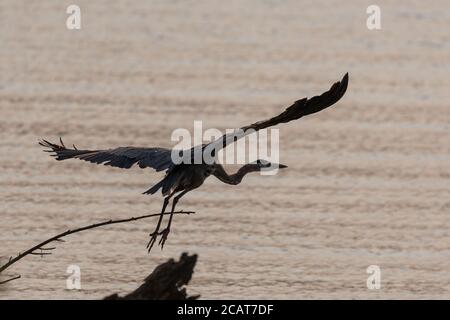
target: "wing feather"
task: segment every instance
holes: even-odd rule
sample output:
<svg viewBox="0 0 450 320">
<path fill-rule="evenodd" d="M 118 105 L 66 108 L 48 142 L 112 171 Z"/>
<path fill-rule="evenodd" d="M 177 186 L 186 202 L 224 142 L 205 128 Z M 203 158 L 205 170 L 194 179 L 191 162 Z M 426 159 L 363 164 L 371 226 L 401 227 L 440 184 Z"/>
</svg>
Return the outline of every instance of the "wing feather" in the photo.
<svg viewBox="0 0 450 320">
<path fill-rule="evenodd" d="M 259 121 L 236 130 L 234 133 L 224 135 L 211 143 L 203 145 L 204 148 L 207 147 L 211 150 L 215 149 L 217 151 L 245 136 L 250 133 L 266 128 L 282 123 L 286 123 L 300 118 L 304 116 L 318 112 L 333 105 L 342 98 L 346 91 L 348 86 L 348 73 L 346 73 L 341 81 L 334 83 L 329 90 L 320 95 L 309 98 L 311 99 L 305 98 L 298 100 L 279 115 L 267 120 Z"/>
<path fill-rule="evenodd" d="M 173 165 L 171 158 L 171 151 L 164 148 L 147 148 L 125 147 L 121 147 L 113 149 L 103 150 L 79 150 L 74 145 L 72 149 L 65 147 L 64 143 L 60 140 L 60 145 L 52 143 L 46 140 L 43 140 L 38 143 L 44 147 L 50 149 L 44 151 L 53 153 L 53 155 L 58 161 L 74 158 L 98 164 L 102 163 L 105 165 L 127 169 L 136 164 L 141 168 L 149 167 L 159 171 L 170 169 Z"/>
</svg>

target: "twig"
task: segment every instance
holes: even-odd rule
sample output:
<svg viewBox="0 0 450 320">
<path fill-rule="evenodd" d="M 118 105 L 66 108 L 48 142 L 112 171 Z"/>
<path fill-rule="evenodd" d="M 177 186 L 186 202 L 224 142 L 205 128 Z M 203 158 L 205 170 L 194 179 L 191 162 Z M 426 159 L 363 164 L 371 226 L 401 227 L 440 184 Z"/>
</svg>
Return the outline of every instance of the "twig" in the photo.
<svg viewBox="0 0 450 320">
<path fill-rule="evenodd" d="M 157 214 L 151 214 L 123 219 L 115 220 L 110 220 L 93 224 L 86 226 L 74 229 L 68 230 L 46 240 L 19 254 L 15 257 L 10 257 L 7 263 L 0 267 L 0 273 L 10 267 L 10 266 L 23 258 L 28 255 L 38 255 L 42 256 L 52 254 L 49 252 L 42 252 L 42 250 L 51 250 L 55 249 L 54 247 L 50 248 L 42 248 L 46 245 L 52 242 L 65 242 L 61 238 L 72 234 L 91 229 L 107 225 L 114 224 L 129 222 L 158 216 L 162 215 L 171 214 L 169 213 Z M 196 212 L 190 211 L 178 211 L 173 214 L 192 214 Z M 17 279 L 21 276 L 6 280 L 6 282 Z M 37 250 L 41 250 L 41 252 L 34 252 Z M 0 282 L 1 285 L 4 282 Z"/>
<path fill-rule="evenodd" d="M 14 277 L 3 281 L 0 281 L 0 285 L 4 284 L 17 279 L 21 278 L 21 275 L 18 275 Z"/>
</svg>

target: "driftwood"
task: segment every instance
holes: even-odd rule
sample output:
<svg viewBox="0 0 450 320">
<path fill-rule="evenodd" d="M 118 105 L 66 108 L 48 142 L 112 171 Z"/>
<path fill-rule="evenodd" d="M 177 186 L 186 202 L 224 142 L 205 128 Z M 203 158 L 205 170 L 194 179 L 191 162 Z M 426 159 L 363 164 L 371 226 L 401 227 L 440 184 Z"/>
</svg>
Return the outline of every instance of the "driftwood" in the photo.
<svg viewBox="0 0 450 320">
<path fill-rule="evenodd" d="M 177 263 L 172 259 L 156 267 L 152 273 L 144 280 L 144 283 L 132 292 L 122 297 L 120 297 L 117 293 L 104 298 L 106 300 L 191 300 L 198 299 L 200 295 L 192 296 L 188 296 L 185 287 L 191 279 L 197 259 L 197 255 L 188 255 L 186 252 L 181 255 L 180 259 Z"/>
<path fill-rule="evenodd" d="M 115 220 L 110 220 L 93 224 L 87 226 L 81 227 L 74 229 L 68 230 L 50 238 L 42 242 L 19 254 L 15 257 L 9 257 L 8 261 L 4 265 L 0 266 L 0 274 L 12 265 L 25 257 L 29 255 L 36 255 L 43 256 L 51 254 L 50 250 L 51 251 L 55 249 L 55 247 L 44 247 L 50 243 L 61 242 L 65 242 L 61 238 L 72 234 L 91 229 L 96 228 L 107 225 L 115 224 L 134 221 L 148 218 L 155 217 L 162 215 L 161 212 L 157 214 L 151 214 L 123 219 Z M 0 282 L 0 285 L 16 279 L 20 279 L 20 275 L 8 279 Z M 178 211 L 173 214 L 192 214 L 195 212 L 189 211 Z M 169 213 L 163 213 L 166 214 L 171 214 Z"/>
</svg>

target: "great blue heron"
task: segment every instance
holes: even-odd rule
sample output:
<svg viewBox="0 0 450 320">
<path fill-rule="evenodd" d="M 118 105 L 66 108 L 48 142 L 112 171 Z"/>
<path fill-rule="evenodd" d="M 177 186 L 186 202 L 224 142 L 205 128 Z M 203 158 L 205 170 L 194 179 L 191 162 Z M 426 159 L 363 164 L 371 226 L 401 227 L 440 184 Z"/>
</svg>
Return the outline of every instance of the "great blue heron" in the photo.
<svg viewBox="0 0 450 320">
<path fill-rule="evenodd" d="M 276 167 L 281 168 L 288 167 L 280 164 L 272 164 L 264 160 L 260 160 L 244 165 L 234 174 L 228 175 L 222 165 L 215 162 L 207 163 L 203 160 L 200 164 L 190 163 L 174 163 L 171 150 L 163 148 L 150 148 L 122 147 L 104 150 L 80 150 L 73 145 L 73 149 L 66 147 L 60 138 L 60 145 L 43 140 L 39 142 L 41 146 L 52 149 L 44 151 L 54 152 L 53 156 L 58 160 L 63 160 L 75 158 L 99 164 L 128 169 L 137 163 L 140 168 L 150 167 L 158 171 L 165 170 L 166 174 L 162 180 L 148 190 L 143 194 L 154 194 L 161 188 L 164 200 L 160 216 L 156 228 L 150 235 L 150 239 L 147 246 L 149 253 L 160 234 L 159 244 L 163 247 L 169 233 L 176 205 L 180 198 L 188 192 L 201 186 L 207 177 L 213 175 L 221 181 L 228 184 L 238 185 L 246 174 Z M 334 83 L 330 89 L 319 96 L 315 96 L 310 99 L 304 98 L 297 101 L 283 112 L 277 116 L 267 120 L 257 122 L 239 129 L 240 134 L 226 134 L 211 143 L 194 147 L 189 151 L 192 155 L 198 152 L 203 152 L 207 147 L 215 151 L 211 154 L 216 155 L 217 151 L 240 138 L 256 131 L 282 123 L 286 123 L 300 118 L 303 116 L 318 112 L 336 103 L 345 94 L 348 83 L 348 72 L 341 81 Z M 160 231 L 163 216 L 170 199 L 177 194 L 173 199 L 169 220 L 165 229 Z"/>
</svg>

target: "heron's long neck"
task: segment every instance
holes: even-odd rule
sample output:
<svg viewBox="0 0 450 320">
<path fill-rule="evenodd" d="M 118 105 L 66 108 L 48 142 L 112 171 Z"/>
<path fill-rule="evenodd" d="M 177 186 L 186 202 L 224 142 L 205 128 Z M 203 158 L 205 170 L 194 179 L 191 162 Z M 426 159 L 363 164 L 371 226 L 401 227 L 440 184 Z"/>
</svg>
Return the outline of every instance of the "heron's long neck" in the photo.
<svg viewBox="0 0 450 320">
<path fill-rule="evenodd" d="M 213 175 L 223 182 L 229 184 L 236 185 L 240 183 L 245 175 L 248 173 L 252 172 L 257 171 L 252 165 L 245 165 L 238 170 L 235 174 L 230 174 L 232 175 L 227 174 L 222 165 L 217 164 L 215 170 L 213 171 Z"/>
</svg>

